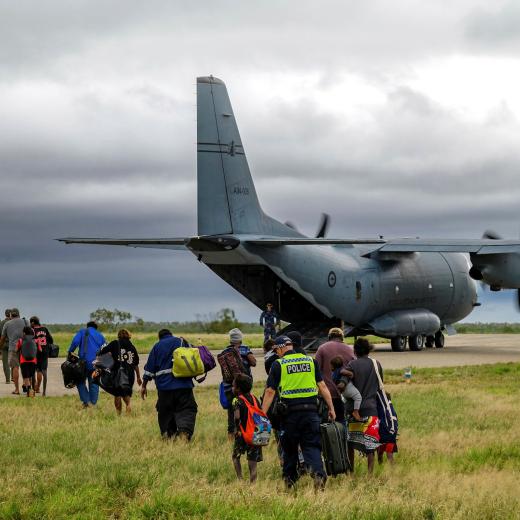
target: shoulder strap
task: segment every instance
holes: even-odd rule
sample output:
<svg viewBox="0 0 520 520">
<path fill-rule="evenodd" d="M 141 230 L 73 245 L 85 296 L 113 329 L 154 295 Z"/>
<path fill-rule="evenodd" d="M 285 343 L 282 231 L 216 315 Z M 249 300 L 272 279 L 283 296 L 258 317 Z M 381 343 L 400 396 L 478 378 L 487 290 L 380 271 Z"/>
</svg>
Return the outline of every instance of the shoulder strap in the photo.
<svg viewBox="0 0 520 520">
<path fill-rule="evenodd" d="M 88 326 L 85 330 L 85 333 L 82 342 L 79 352 L 80 357 L 82 356 L 81 352 L 83 349 L 83 352 L 86 356 L 86 348 L 87 342 L 90 332 L 88 328 Z"/>
<path fill-rule="evenodd" d="M 384 389 L 384 385 L 380 375 L 379 370 L 377 363 L 377 361 L 373 358 L 368 358 L 372 361 L 376 375 L 378 379 L 379 385 L 379 389 L 383 391 Z"/>
</svg>

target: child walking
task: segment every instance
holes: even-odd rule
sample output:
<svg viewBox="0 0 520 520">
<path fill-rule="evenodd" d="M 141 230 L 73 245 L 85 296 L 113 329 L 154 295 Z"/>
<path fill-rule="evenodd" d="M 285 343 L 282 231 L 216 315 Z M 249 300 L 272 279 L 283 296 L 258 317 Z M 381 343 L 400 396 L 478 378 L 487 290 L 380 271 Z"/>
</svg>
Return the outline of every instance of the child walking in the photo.
<svg viewBox="0 0 520 520">
<path fill-rule="evenodd" d="M 397 444 L 398 428 L 398 422 L 397 415 L 392 403 L 390 394 L 386 392 L 386 394 L 390 407 L 391 416 L 378 401 L 379 431 L 381 445 L 377 448 L 378 458 L 378 463 L 381 464 L 384 460 L 384 455 L 386 452 L 387 459 L 390 464 L 394 464 L 394 453 L 398 452 Z"/>
<path fill-rule="evenodd" d="M 233 395 L 237 396 L 233 399 L 232 406 L 235 428 L 234 434 L 235 436 L 232 455 L 232 459 L 238 479 L 242 479 L 241 455 L 246 454 L 248 464 L 250 480 L 251 483 L 255 482 L 257 477 L 257 463 L 262 461 L 262 450 L 261 446 L 252 446 L 247 444 L 243 438 L 242 431 L 246 428 L 248 416 L 248 409 L 244 399 L 248 402 L 253 405 L 259 401 L 251 392 L 253 382 L 250 377 L 244 374 L 240 374 L 235 377 L 232 386 Z"/>
</svg>

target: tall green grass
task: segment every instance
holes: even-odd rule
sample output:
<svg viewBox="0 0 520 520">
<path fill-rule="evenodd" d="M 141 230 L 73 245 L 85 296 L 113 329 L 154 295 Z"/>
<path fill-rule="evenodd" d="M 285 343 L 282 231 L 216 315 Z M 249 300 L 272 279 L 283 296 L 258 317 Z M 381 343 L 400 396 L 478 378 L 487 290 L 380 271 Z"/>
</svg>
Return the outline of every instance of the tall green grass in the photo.
<svg viewBox="0 0 520 520">
<path fill-rule="evenodd" d="M 387 380 L 399 416 L 401 433 L 396 467 L 377 467 L 373 477 L 367 477 L 365 461 L 358 456 L 354 475 L 329 479 L 325 492 L 315 495 L 309 478 L 303 478 L 295 495 L 286 493 L 282 484 L 275 448 L 272 444 L 264 452 L 264 462 L 259 464 L 259 481 L 253 486 L 235 479 L 230 456 L 231 448 L 226 439 L 226 416 L 218 403 L 217 388 L 200 386 L 196 390 L 199 412 L 194 440 L 190 445 L 161 441 L 156 421 L 154 392 L 144 402 L 134 398 L 132 416 L 116 417 L 110 396 L 103 393 L 97 409 L 82 410 L 76 397 L 4 399 L 0 401 L 0 465 L 3 477 L 0 489 L 0 519 L 112 518 L 117 519 L 301 519 L 431 519 L 518 518 L 520 507 L 518 480 L 520 472 L 520 417 L 518 413 L 520 364 L 504 364 L 455 369 L 425 369 L 415 371 L 411 385 L 401 382 L 401 373 L 388 371 Z"/>
</svg>

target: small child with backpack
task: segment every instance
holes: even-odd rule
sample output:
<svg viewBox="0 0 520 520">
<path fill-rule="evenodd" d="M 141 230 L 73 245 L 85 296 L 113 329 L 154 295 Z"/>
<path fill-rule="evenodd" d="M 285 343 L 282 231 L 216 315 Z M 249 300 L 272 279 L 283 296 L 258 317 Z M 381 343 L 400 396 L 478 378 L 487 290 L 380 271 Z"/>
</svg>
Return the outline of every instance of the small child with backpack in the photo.
<svg viewBox="0 0 520 520">
<path fill-rule="evenodd" d="M 330 362 L 332 373 L 332 379 L 339 391 L 347 402 L 347 409 L 353 408 L 352 409 L 349 414 L 357 421 L 362 421 L 359 411 L 362 401 L 362 397 L 360 393 L 348 377 L 347 372 L 343 370 L 344 366 L 344 362 L 341 356 L 333 357 Z"/>
<path fill-rule="evenodd" d="M 27 397 L 34 397 L 35 394 L 34 389 L 35 377 L 37 362 L 37 356 L 39 348 L 34 339 L 34 333 L 32 327 L 26 326 L 23 330 L 23 337 L 18 340 L 16 347 L 20 357 L 20 367 L 23 379 L 23 384 L 22 388 L 27 392 Z"/>
<path fill-rule="evenodd" d="M 379 421 L 379 432 L 381 445 L 377 449 L 379 464 L 382 464 L 384 460 L 384 455 L 386 452 L 387 459 L 390 464 L 394 464 L 394 453 L 398 452 L 397 446 L 398 426 L 398 422 L 397 415 L 392 403 L 390 394 L 386 391 L 386 396 L 389 404 L 390 414 L 386 411 L 378 399 L 377 405 Z"/>
<path fill-rule="evenodd" d="M 268 445 L 271 429 L 270 422 L 262 411 L 258 400 L 251 392 L 253 382 L 251 377 L 244 374 L 239 374 L 233 379 L 232 390 L 235 397 L 232 404 L 235 428 L 235 437 L 232 454 L 232 459 L 238 479 L 242 479 L 241 455 L 247 454 L 250 482 L 255 482 L 257 477 L 257 463 L 262 461 L 262 445 Z"/>
</svg>

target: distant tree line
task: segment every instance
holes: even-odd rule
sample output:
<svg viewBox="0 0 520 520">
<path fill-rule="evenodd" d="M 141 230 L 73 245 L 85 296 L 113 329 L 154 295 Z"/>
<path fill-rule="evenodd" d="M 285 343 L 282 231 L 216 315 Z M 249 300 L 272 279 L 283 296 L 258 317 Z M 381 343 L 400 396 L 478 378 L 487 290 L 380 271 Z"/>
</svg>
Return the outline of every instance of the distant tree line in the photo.
<svg viewBox="0 0 520 520">
<path fill-rule="evenodd" d="M 475 323 L 460 323 L 455 325 L 457 332 L 462 334 L 466 333 L 483 334 L 495 334 L 520 333 L 520 323 L 498 323 L 494 322 L 490 323 L 484 323 L 479 322 Z"/>
<path fill-rule="evenodd" d="M 89 314 L 89 320 L 96 321 L 101 331 L 114 331 L 119 328 L 123 327 L 136 332 L 155 332 L 162 328 L 168 328 L 175 332 L 182 333 L 226 333 L 231 329 L 237 327 L 245 333 L 257 333 L 262 332 L 262 328 L 256 323 L 240 322 L 236 317 L 234 310 L 229 308 L 222 309 L 215 313 L 201 315 L 197 313 L 195 321 L 171 321 L 159 322 L 147 321 L 128 312 L 117 309 L 112 310 L 104 308 L 99 308 Z M 67 332 L 72 332 L 84 327 L 85 323 L 80 324 L 47 324 L 52 328 Z"/>
</svg>

